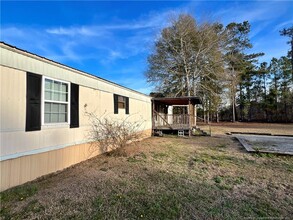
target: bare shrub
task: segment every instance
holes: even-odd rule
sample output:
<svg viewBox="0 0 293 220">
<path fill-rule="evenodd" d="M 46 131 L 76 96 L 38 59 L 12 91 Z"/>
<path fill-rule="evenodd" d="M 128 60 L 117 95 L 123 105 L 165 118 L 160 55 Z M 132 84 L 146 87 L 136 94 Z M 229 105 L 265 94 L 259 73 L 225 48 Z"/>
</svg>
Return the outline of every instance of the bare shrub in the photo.
<svg viewBox="0 0 293 220">
<path fill-rule="evenodd" d="M 135 115 L 128 115 L 125 119 L 120 119 L 112 118 L 108 116 L 104 113 L 103 115 L 99 116 L 92 112 L 85 111 L 86 116 L 88 116 L 90 122 L 91 128 L 88 134 L 90 140 L 92 140 L 91 144 L 93 151 L 98 150 L 103 153 L 106 152 L 110 155 L 121 156 L 127 156 L 124 147 L 128 144 L 137 141 L 141 139 L 143 134 L 142 129 L 143 124 L 146 121 L 142 119 L 133 121 L 129 119 Z"/>
</svg>

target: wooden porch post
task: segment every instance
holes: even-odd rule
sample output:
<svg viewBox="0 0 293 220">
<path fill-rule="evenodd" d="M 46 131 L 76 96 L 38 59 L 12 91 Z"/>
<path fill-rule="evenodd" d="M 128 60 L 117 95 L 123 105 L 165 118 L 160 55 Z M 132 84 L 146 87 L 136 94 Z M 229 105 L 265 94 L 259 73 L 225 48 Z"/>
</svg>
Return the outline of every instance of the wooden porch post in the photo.
<svg viewBox="0 0 293 220">
<path fill-rule="evenodd" d="M 189 138 L 191 135 L 192 129 L 191 131 L 192 127 L 192 122 L 193 116 L 192 105 L 190 99 L 189 100 L 189 104 L 188 102 L 189 109 L 188 107 L 189 119 Z"/>
<path fill-rule="evenodd" d="M 196 126 L 197 122 L 197 108 L 195 103 L 194 108 L 194 126 Z"/>
<path fill-rule="evenodd" d="M 192 127 L 196 126 L 195 125 L 195 106 L 193 103 L 192 108 Z"/>
<path fill-rule="evenodd" d="M 169 104 L 167 114 L 168 120 L 167 120 L 169 124 L 173 124 L 173 107 L 174 106 L 170 105 Z"/>
</svg>

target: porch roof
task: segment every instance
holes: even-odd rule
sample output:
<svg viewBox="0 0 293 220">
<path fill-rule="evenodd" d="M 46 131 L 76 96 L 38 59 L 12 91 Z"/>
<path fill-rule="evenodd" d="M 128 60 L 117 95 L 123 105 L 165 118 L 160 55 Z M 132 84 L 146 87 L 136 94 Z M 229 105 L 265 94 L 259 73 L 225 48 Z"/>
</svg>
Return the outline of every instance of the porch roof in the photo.
<svg viewBox="0 0 293 220">
<path fill-rule="evenodd" d="M 155 102 L 159 102 L 163 104 L 170 105 L 187 105 L 189 104 L 189 100 L 192 104 L 202 104 L 201 99 L 199 97 L 191 96 L 188 96 L 184 97 L 173 97 L 155 98 L 151 99 Z"/>
</svg>

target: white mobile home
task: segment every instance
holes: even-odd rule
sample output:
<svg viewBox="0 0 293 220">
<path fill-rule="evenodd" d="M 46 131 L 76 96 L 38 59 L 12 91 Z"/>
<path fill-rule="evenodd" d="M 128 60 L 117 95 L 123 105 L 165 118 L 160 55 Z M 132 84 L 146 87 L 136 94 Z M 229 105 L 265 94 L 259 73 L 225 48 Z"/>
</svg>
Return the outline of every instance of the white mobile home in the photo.
<svg viewBox="0 0 293 220">
<path fill-rule="evenodd" d="M 89 121 L 85 114 L 84 106 L 87 106 L 87 110 L 100 115 L 106 113 L 115 119 L 123 119 L 130 115 L 129 120 L 144 120 L 143 129 L 146 136 L 150 136 L 152 127 L 151 104 L 151 97 L 100 78 L 28 52 L 4 43 L 0 43 L 1 56 L 0 61 L 0 97 L 1 101 L 0 112 L 0 140 L 1 159 L 0 163 L 1 169 L 1 191 L 37 178 L 43 175 L 60 170 L 87 159 L 91 156 L 90 146 L 87 134 L 90 128 Z"/>
</svg>

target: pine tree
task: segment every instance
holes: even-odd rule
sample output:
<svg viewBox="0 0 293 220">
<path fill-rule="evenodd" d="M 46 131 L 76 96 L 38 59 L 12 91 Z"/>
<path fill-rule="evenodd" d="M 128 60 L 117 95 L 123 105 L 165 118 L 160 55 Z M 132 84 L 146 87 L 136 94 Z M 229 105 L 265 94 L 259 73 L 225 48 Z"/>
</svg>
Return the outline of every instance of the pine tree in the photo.
<svg viewBox="0 0 293 220">
<path fill-rule="evenodd" d="M 286 36 L 290 38 L 290 40 L 286 43 L 290 44 L 291 48 L 291 49 L 288 53 L 288 57 L 291 57 L 291 75 L 292 73 L 291 78 L 293 82 L 293 26 L 289 27 L 291 28 L 284 28 L 284 29 L 280 31 L 281 36 Z"/>
</svg>

